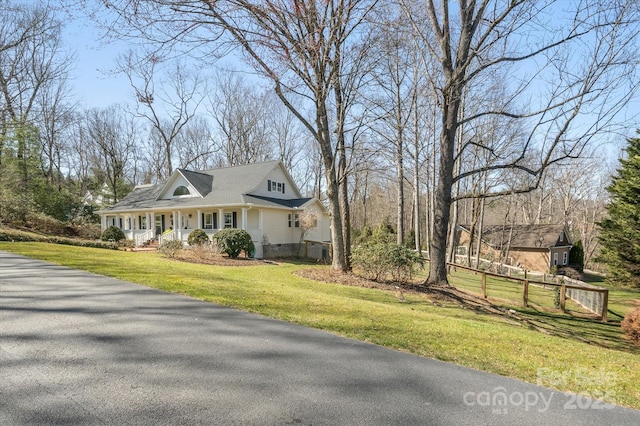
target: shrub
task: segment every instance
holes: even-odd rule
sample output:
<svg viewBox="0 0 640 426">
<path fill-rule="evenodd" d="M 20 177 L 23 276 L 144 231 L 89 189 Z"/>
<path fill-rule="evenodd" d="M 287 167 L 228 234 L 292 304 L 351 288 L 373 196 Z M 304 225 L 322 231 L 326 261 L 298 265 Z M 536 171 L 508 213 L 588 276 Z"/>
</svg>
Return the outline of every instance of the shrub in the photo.
<svg viewBox="0 0 640 426">
<path fill-rule="evenodd" d="M 40 213 L 28 213 L 24 225 L 31 230 L 49 235 L 64 236 L 75 236 L 76 234 L 75 230 L 68 224 L 50 216 Z"/>
<path fill-rule="evenodd" d="M 188 244 L 191 246 L 195 246 L 204 244 L 210 242 L 209 238 L 204 230 L 200 229 L 196 229 L 192 231 L 188 237 Z"/>
<path fill-rule="evenodd" d="M 109 241 L 114 240 L 112 241 L 118 242 L 125 239 L 125 236 L 123 231 L 117 227 L 113 226 L 112 226 L 104 230 L 101 236 L 101 241 Z"/>
<path fill-rule="evenodd" d="M 408 248 L 409 249 L 414 249 L 415 247 L 415 239 L 416 235 L 415 230 L 411 229 L 409 232 L 405 237 L 405 239 L 404 246 Z"/>
<path fill-rule="evenodd" d="M 351 259 L 353 265 L 356 269 L 356 273 L 368 279 L 379 281 L 385 281 L 389 278 L 395 282 L 404 283 L 410 281 L 417 266 L 423 264 L 422 258 L 415 252 L 405 247 L 390 243 L 378 242 L 380 243 L 364 244 L 354 247 Z"/>
<path fill-rule="evenodd" d="M 251 237 L 247 231 L 239 229 L 223 229 L 213 235 L 213 239 L 221 252 L 226 254 L 232 258 L 237 258 L 243 250 L 247 256 L 251 256 L 255 248 L 253 242 L 251 241 Z"/>
<path fill-rule="evenodd" d="M 203 263 L 216 259 L 220 254 L 216 245 L 214 244 L 201 244 L 190 247 L 190 252 L 194 259 Z"/>
<path fill-rule="evenodd" d="M 396 235 L 394 230 L 390 223 L 388 218 L 384 218 L 382 222 L 372 230 L 372 233 L 370 243 L 392 243 L 396 241 Z"/>
<path fill-rule="evenodd" d="M 58 244 L 71 245 L 83 247 L 88 247 L 110 249 L 117 249 L 118 247 L 117 243 L 105 242 L 98 242 L 91 240 L 73 239 L 61 237 L 53 237 L 9 229 L 0 229 L 0 241 L 21 242 L 42 242 Z"/>
<path fill-rule="evenodd" d="M 168 257 L 173 258 L 177 255 L 178 252 L 184 248 L 184 243 L 180 240 L 169 240 L 171 241 L 166 241 L 162 243 L 162 244 L 159 248 L 160 253 L 161 253 Z"/>
<path fill-rule="evenodd" d="M 621 324 L 622 329 L 629 338 L 631 340 L 636 344 L 640 344 L 640 306 L 639 306 L 626 315 Z"/>
<path fill-rule="evenodd" d="M 584 249 L 581 240 L 577 240 L 572 247 L 569 254 L 569 266 L 570 266 L 582 273 L 584 269 Z"/>
<path fill-rule="evenodd" d="M 83 239 L 92 240 L 100 239 L 101 234 L 100 229 L 100 224 L 95 224 L 81 223 L 74 226 L 76 233 L 78 237 Z"/>
<path fill-rule="evenodd" d="M 572 279 L 578 280 L 582 280 L 584 278 L 582 273 L 577 269 L 569 265 L 570 266 L 562 266 L 558 268 L 557 269 L 557 273 L 558 275 L 562 275 Z"/>
</svg>

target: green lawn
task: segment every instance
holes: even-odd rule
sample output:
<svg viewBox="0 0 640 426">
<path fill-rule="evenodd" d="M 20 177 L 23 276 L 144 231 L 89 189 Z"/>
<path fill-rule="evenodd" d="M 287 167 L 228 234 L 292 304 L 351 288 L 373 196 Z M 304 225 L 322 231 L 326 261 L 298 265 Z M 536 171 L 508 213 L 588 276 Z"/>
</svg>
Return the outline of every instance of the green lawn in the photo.
<svg viewBox="0 0 640 426">
<path fill-rule="evenodd" d="M 560 336 L 544 333 L 533 329 L 525 323 L 460 308 L 455 304 L 436 305 L 419 294 L 404 294 L 408 302 L 402 303 L 391 292 L 316 282 L 292 274 L 302 266 L 294 263 L 266 264 L 259 266 L 233 267 L 198 265 L 169 260 L 156 253 L 136 253 L 38 243 L 1 243 L 0 249 L 169 291 L 304 325 L 423 356 L 431 357 L 491 372 L 557 388 L 593 396 L 607 395 L 607 400 L 640 409 L 640 371 L 637 367 L 640 351 L 620 339 L 619 327 L 615 322 L 602 324 L 534 310 L 521 312 L 545 324 L 561 329 Z M 617 343 L 606 348 L 591 341 L 604 342 L 608 339 Z M 626 304 L 621 294 L 619 302 L 620 308 Z M 562 377 L 562 380 L 549 380 L 549 376 Z"/>
</svg>

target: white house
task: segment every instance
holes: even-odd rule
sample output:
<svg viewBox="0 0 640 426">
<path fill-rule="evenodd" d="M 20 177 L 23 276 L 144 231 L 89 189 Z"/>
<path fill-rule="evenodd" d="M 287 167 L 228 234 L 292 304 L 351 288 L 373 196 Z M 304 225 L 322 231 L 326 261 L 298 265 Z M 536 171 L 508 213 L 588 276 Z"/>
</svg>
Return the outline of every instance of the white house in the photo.
<svg viewBox="0 0 640 426">
<path fill-rule="evenodd" d="M 326 243 L 330 241 L 330 220 L 325 207 L 315 198 L 304 198 L 281 162 L 271 161 L 246 165 L 201 171 L 177 169 L 167 181 L 153 185 L 139 185 L 122 200 L 111 207 L 99 210 L 102 230 L 114 225 L 123 230 L 127 238 L 133 240 L 137 247 L 151 240 L 180 240 L 186 242 L 190 233 L 195 229 L 203 229 L 210 237 L 220 229 L 237 228 L 246 230 L 251 236 L 256 248 L 255 257 L 297 254 L 301 239 Z M 312 224 L 304 233 L 304 223 Z"/>
</svg>

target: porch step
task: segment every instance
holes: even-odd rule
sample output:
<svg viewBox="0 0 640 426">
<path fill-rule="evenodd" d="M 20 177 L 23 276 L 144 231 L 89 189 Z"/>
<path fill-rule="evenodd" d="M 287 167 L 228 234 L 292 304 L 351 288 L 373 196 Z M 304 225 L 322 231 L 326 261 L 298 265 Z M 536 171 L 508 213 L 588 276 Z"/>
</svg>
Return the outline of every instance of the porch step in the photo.
<svg viewBox="0 0 640 426">
<path fill-rule="evenodd" d="M 138 252 L 147 252 L 156 251 L 159 249 L 156 247 L 144 247 L 140 246 L 142 247 L 132 248 L 131 251 Z"/>
<path fill-rule="evenodd" d="M 159 246 L 157 239 L 156 239 L 148 241 L 146 244 L 133 248 L 133 251 L 154 251 L 158 250 Z"/>
</svg>

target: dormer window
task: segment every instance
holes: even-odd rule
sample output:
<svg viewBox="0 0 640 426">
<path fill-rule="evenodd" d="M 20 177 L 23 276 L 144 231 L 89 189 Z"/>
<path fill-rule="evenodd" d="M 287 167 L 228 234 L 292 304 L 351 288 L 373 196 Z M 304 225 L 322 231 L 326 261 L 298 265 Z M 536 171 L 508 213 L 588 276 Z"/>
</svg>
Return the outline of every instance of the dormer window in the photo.
<svg viewBox="0 0 640 426">
<path fill-rule="evenodd" d="M 183 186 L 178 186 L 175 190 L 173 194 L 174 197 L 182 196 L 191 195 L 189 190 L 187 187 Z"/>
<path fill-rule="evenodd" d="M 285 193 L 285 183 L 268 180 L 267 185 L 267 190 L 270 192 L 274 192 Z"/>
</svg>

